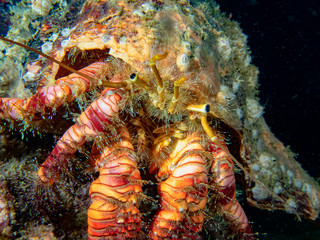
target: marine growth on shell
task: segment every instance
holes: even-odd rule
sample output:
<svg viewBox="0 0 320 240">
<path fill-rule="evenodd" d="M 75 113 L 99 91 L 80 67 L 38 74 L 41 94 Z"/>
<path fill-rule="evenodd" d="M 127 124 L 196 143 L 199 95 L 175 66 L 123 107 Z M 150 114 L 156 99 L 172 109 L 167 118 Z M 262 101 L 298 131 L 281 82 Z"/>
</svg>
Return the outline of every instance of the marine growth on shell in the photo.
<svg viewBox="0 0 320 240">
<path fill-rule="evenodd" d="M 2 211 L 10 221 L 0 219 L 2 235 L 7 237 L 63 239 L 256 239 L 255 229 L 237 197 L 236 183 L 244 185 L 247 202 L 256 207 L 271 210 L 281 209 L 300 217 L 317 219 L 319 211 L 319 185 L 303 171 L 290 152 L 270 131 L 263 118 L 263 109 L 257 98 L 257 69 L 251 62 L 245 36 L 237 24 L 223 15 L 215 2 L 185 1 L 86 1 L 23 1 L 12 8 L 11 26 L 5 38 L 1 37 L 1 80 L 0 119 L 2 123 L 1 140 L 1 184 L 5 189 L 0 195 L 0 201 L 5 206 Z"/>
</svg>

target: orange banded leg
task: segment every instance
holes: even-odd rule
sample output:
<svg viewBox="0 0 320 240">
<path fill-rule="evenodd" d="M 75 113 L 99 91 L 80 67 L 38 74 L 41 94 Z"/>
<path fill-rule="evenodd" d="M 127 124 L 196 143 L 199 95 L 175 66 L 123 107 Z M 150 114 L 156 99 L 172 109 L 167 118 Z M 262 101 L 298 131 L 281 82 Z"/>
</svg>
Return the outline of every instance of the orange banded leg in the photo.
<svg viewBox="0 0 320 240">
<path fill-rule="evenodd" d="M 115 93 L 111 95 L 106 95 L 102 98 L 95 101 L 80 115 L 78 119 L 78 123 L 69 128 L 60 139 L 51 153 L 42 165 L 38 173 L 39 176 L 42 181 L 52 184 L 58 176 L 59 172 L 60 165 L 66 161 L 68 157 L 74 154 L 77 150 L 85 141 L 86 137 L 94 137 L 103 132 L 107 129 L 107 125 L 112 123 L 112 119 L 118 112 L 118 103 L 121 99 L 121 95 Z"/>
<path fill-rule="evenodd" d="M 206 185 L 208 182 L 204 158 L 198 153 L 204 150 L 200 142 L 200 138 L 195 133 L 182 140 L 178 140 L 176 145 L 169 157 L 161 166 L 157 177 L 164 180 L 158 184 L 158 191 L 160 198 L 160 208 L 153 221 L 151 226 L 150 233 L 152 239 L 197 239 L 199 232 L 201 231 L 204 220 L 204 216 L 203 212 L 207 202 L 207 189 Z"/>
<path fill-rule="evenodd" d="M 222 141 L 218 139 L 216 141 L 212 142 L 208 149 L 213 157 L 213 161 L 211 167 L 211 171 L 214 175 L 214 180 L 218 186 L 218 191 L 222 194 L 223 198 L 220 199 L 220 203 L 225 211 L 227 212 L 227 219 L 236 223 L 238 230 L 245 233 L 247 238 L 245 239 L 254 239 L 250 234 L 252 233 L 248 220 L 245 213 L 243 209 L 239 203 L 236 198 L 236 188 L 234 172 L 234 164 L 231 158 L 226 144 Z"/>
<path fill-rule="evenodd" d="M 95 156 L 96 164 L 99 169 L 100 175 L 91 185 L 90 192 L 92 203 L 88 211 L 88 229 L 89 239 L 95 240 L 98 239 L 127 239 L 132 238 L 137 239 L 140 229 L 140 224 L 141 220 L 139 211 L 137 207 L 138 203 L 138 195 L 142 194 L 140 173 L 137 165 L 137 161 L 129 135 L 126 129 L 122 129 L 120 133 L 120 138 L 113 143 L 105 147 L 102 152 Z"/>
<path fill-rule="evenodd" d="M 36 113 L 45 113 L 45 108 L 53 109 L 61 106 L 63 103 L 72 101 L 83 93 L 88 91 L 99 84 L 99 79 L 95 78 L 95 76 L 98 72 L 109 67 L 110 63 L 102 62 L 96 62 L 78 71 L 90 77 L 94 82 L 90 81 L 86 78 L 77 74 L 73 73 L 65 77 L 63 77 L 57 80 L 55 85 L 39 88 L 35 95 L 25 99 L 11 98 L 0 98 L 0 118 L 4 119 L 21 120 L 28 118 L 34 119 Z"/>
</svg>

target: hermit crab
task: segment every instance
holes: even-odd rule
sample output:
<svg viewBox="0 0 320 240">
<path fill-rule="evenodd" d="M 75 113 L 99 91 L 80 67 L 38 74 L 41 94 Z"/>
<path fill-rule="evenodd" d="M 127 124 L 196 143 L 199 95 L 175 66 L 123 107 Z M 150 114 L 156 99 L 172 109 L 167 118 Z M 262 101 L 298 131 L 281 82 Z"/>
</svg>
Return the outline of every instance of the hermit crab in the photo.
<svg viewBox="0 0 320 240">
<path fill-rule="evenodd" d="M 196 239 L 210 237 L 220 239 L 254 239 L 247 217 L 236 197 L 235 164 L 240 170 L 239 179 L 246 185 L 247 201 L 254 206 L 271 210 L 280 209 L 311 219 L 317 218 L 319 209 L 319 187 L 300 167 L 294 160 L 292 155 L 270 132 L 262 117 L 263 110 L 256 99 L 257 89 L 257 69 L 251 64 L 245 36 L 241 32 L 237 24 L 223 16 L 214 2 L 202 4 L 195 1 L 103 1 L 85 1 L 79 13 L 75 13 L 71 26 L 43 45 L 43 52 L 35 51 L 46 58 L 31 62 L 25 75 L 39 78 L 39 83 L 33 95 L 25 98 L 9 97 L 0 99 L 0 116 L 3 121 L 21 122 L 25 128 L 43 132 L 56 131 L 46 125 L 50 121 L 67 129 L 57 142 L 53 150 L 43 160 L 37 174 L 38 184 L 49 188 L 55 185 L 68 162 L 79 152 L 85 154 L 98 173 L 91 184 L 89 193 L 91 201 L 88 211 L 88 239 Z M 56 26 L 52 22 L 43 24 L 40 34 L 44 36 Z M 66 112 L 79 114 L 72 123 L 61 114 Z M 154 210 L 149 213 L 142 204 L 149 201 Z M 157 193 L 152 193 L 150 185 L 157 186 Z M 20 43 L 0 37 L 16 45 Z M 219 218 L 224 224 L 215 223 Z M 84 145 L 91 150 L 84 151 Z"/>
</svg>

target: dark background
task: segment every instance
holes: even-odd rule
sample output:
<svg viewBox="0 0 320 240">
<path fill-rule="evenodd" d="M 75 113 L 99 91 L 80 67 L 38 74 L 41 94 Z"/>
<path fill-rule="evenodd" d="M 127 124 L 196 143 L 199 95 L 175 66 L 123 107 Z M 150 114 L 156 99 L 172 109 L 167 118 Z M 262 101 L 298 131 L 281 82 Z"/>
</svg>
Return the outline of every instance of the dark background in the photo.
<svg viewBox="0 0 320 240">
<path fill-rule="evenodd" d="M 232 15 L 231 19 L 238 21 L 243 31 L 248 37 L 248 44 L 252 51 L 252 62 L 259 68 L 260 102 L 265 107 L 264 116 L 273 133 L 286 145 L 290 145 L 292 150 L 299 155 L 297 159 L 308 172 L 315 178 L 320 177 L 320 128 L 318 124 L 320 120 L 320 55 L 320 26 L 320 0 L 307 0 L 303 1 L 293 0 L 217 0 L 222 11 L 228 15 Z"/>
<path fill-rule="evenodd" d="M 259 69 L 260 101 L 264 108 L 264 116 L 273 133 L 286 145 L 290 145 L 292 150 L 297 154 L 297 159 L 312 177 L 320 180 L 320 125 L 320 70 L 320 26 L 320 0 L 307 0 L 303 1 L 293 0 L 216 0 L 219 4 L 222 12 L 231 15 L 231 19 L 238 21 L 243 31 L 248 37 L 248 43 L 252 52 L 252 61 Z M 279 212 L 268 212 L 245 206 L 245 210 L 249 218 L 253 221 L 252 225 L 254 232 L 259 232 L 258 239 L 287 240 L 291 239 L 310 240 L 320 239 L 320 223 L 304 220 L 300 222 L 292 215 Z"/>
</svg>

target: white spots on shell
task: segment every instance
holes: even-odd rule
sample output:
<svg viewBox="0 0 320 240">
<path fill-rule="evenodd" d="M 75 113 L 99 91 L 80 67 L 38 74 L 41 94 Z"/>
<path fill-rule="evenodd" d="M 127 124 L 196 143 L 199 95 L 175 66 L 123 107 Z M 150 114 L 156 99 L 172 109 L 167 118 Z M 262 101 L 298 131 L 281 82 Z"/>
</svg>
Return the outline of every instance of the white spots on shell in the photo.
<svg viewBox="0 0 320 240">
<path fill-rule="evenodd" d="M 293 180 L 293 182 L 295 187 L 299 189 L 301 189 L 303 185 L 301 180 L 300 180 L 296 178 Z"/>
<path fill-rule="evenodd" d="M 238 92 L 240 85 L 241 84 L 236 81 L 234 81 L 232 86 L 233 92 L 234 93 Z"/>
<path fill-rule="evenodd" d="M 312 189 L 310 185 L 306 183 L 304 183 L 302 187 L 302 191 L 308 195 L 309 197 L 311 195 L 312 191 Z"/>
<path fill-rule="evenodd" d="M 287 174 L 289 177 L 290 178 L 294 178 L 295 176 L 293 171 L 289 169 L 288 171 L 287 169 Z"/>
<path fill-rule="evenodd" d="M 133 11 L 133 15 L 139 17 L 143 17 L 144 15 L 144 14 L 140 9 L 136 9 Z"/>
<path fill-rule="evenodd" d="M 275 157 L 265 152 L 261 153 L 259 157 L 259 161 L 262 167 L 265 168 L 270 168 L 268 167 L 272 166 L 276 159 Z"/>
<path fill-rule="evenodd" d="M 46 54 L 50 53 L 53 49 L 53 42 L 58 38 L 59 34 L 60 33 L 54 33 L 47 39 L 49 40 L 45 42 L 41 47 L 41 51 Z"/>
<path fill-rule="evenodd" d="M 124 36 L 123 36 L 119 39 L 119 43 L 122 44 L 126 44 L 127 42 L 127 38 Z"/>
<path fill-rule="evenodd" d="M 283 192 L 283 188 L 280 182 L 276 182 L 276 183 L 273 189 L 274 193 L 278 195 L 282 192 Z"/>
<path fill-rule="evenodd" d="M 285 208 L 288 213 L 295 213 L 298 206 L 297 205 L 294 199 L 290 198 L 286 201 L 286 205 Z"/>
<path fill-rule="evenodd" d="M 142 17 L 149 12 L 154 12 L 155 10 L 155 8 L 149 3 L 147 2 L 141 5 L 139 5 L 139 8 L 134 10 L 133 13 L 134 15 L 138 17 Z"/>
<path fill-rule="evenodd" d="M 221 104 L 226 105 L 231 101 L 236 98 L 235 97 L 235 96 L 231 91 L 229 87 L 225 85 L 221 85 L 220 87 L 220 91 L 217 94 L 217 102 Z"/>
<path fill-rule="evenodd" d="M 30 82 L 35 80 L 35 76 L 37 76 L 33 73 L 28 71 L 23 77 L 24 81 L 26 82 Z"/>
<path fill-rule="evenodd" d="M 251 56 L 249 54 L 245 57 L 247 58 L 244 60 L 245 67 L 249 66 L 251 62 Z"/>
<path fill-rule="evenodd" d="M 258 137 L 258 133 L 259 133 L 257 129 L 253 129 L 252 132 L 252 137 L 253 139 L 257 139 Z"/>
<path fill-rule="evenodd" d="M 46 54 L 50 53 L 52 51 L 53 47 L 53 43 L 48 41 L 44 43 L 41 47 L 41 51 Z"/>
<path fill-rule="evenodd" d="M 260 175 L 264 178 L 266 179 L 270 179 L 271 178 L 273 174 L 270 170 L 262 168 L 261 172 L 260 170 Z"/>
<path fill-rule="evenodd" d="M 62 28 L 61 35 L 64 37 L 68 37 L 70 35 L 71 31 L 71 29 L 69 28 L 64 28 L 63 30 Z"/>
<path fill-rule="evenodd" d="M 218 103 L 223 104 L 227 104 L 227 98 L 228 100 L 227 94 L 221 91 L 217 93 L 217 97 L 216 98 Z"/>
<path fill-rule="evenodd" d="M 70 41 L 69 39 L 66 39 L 60 42 L 62 43 L 60 44 L 62 48 L 66 48 L 68 44 Z"/>
<path fill-rule="evenodd" d="M 125 219 L 121 217 L 118 217 L 117 219 L 117 223 L 120 224 L 124 223 Z"/>
<path fill-rule="evenodd" d="M 188 70 L 190 63 L 188 55 L 186 53 L 182 53 L 178 55 L 176 60 L 176 64 L 178 68 L 181 72 L 184 72 Z"/>
<path fill-rule="evenodd" d="M 146 14 L 144 12 L 139 9 L 137 9 L 133 11 L 133 15 L 135 15 L 137 17 L 142 17 Z"/>
<path fill-rule="evenodd" d="M 252 171 L 258 173 L 261 169 L 262 168 L 258 165 L 260 164 L 254 163 L 256 164 L 252 164 L 250 167 Z"/>
<path fill-rule="evenodd" d="M 319 198 L 319 193 L 318 193 L 315 191 L 314 191 L 309 195 L 311 199 L 311 201 L 313 205 L 314 206 L 318 208 L 319 206 L 319 200 L 320 196 Z"/>
<path fill-rule="evenodd" d="M 262 139 L 260 138 L 259 138 L 256 144 L 257 148 L 258 151 L 262 151 L 264 147 L 264 143 Z"/>
<path fill-rule="evenodd" d="M 155 11 L 155 9 L 149 2 L 145 2 L 147 3 L 143 3 L 141 6 L 141 10 L 142 8 L 143 12 L 146 12 L 144 13 L 151 11 L 151 12 Z"/>
<path fill-rule="evenodd" d="M 263 108 L 257 101 L 253 99 L 247 98 L 246 101 L 247 106 L 247 110 L 248 120 L 250 124 L 253 124 L 256 120 L 262 116 L 263 112 Z"/>
<path fill-rule="evenodd" d="M 259 201 L 265 200 L 269 195 L 267 191 L 262 187 L 258 185 L 256 185 L 253 189 L 252 187 L 253 198 Z"/>
<path fill-rule="evenodd" d="M 229 39 L 225 37 L 219 37 L 217 40 L 217 42 L 218 50 L 224 60 L 229 60 L 231 56 L 232 50 L 231 48 Z"/>
<path fill-rule="evenodd" d="M 286 171 L 288 178 L 288 183 L 291 185 L 295 179 L 295 175 L 293 171 L 289 169 L 288 171 L 287 169 L 287 173 Z"/>
<path fill-rule="evenodd" d="M 53 33 L 49 38 L 48 40 L 52 42 L 53 42 L 58 38 L 59 34 L 60 33 Z"/>
<path fill-rule="evenodd" d="M 31 3 L 31 4 L 33 11 L 40 15 L 47 15 L 49 13 L 53 6 L 53 4 L 60 2 L 60 0 L 32 0 Z"/>
<path fill-rule="evenodd" d="M 241 108 L 237 108 L 236 110 L 237 116 L 240 118 L 238 119 L 243 119 L 244 116 L 243 111 Z"/>
<path fill-rule="evenodd" d="M 316 192 L 318 191 L 313 191 L 312 187 L 309 184 L 305 183 L 304 183 L 302 187 L 302 191 L 307 195 L 308 195 L 309 198 L 310 196 L 311 201 L 313 206 L 318 207 L 319 207 L 319 198 L 320 198 L 318 193 Z"/>
<path fill-rule="evenodd" d="M 190 42 L 182 41 L 181 44 L 181 50 L 186 54 L 189 56 L 191 55 L 191 44 Z"/>
</svg>

